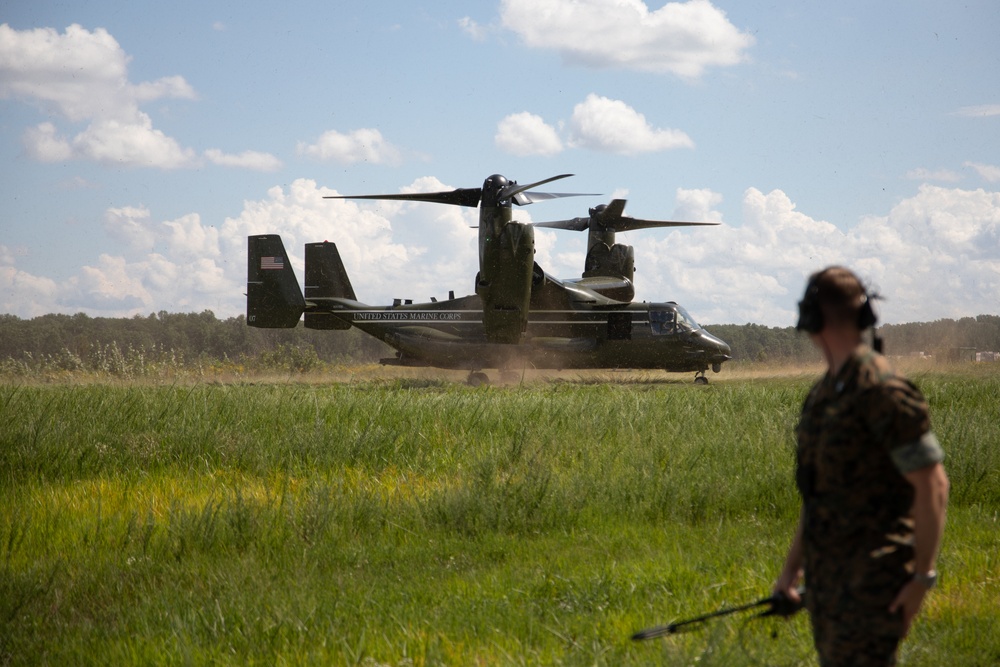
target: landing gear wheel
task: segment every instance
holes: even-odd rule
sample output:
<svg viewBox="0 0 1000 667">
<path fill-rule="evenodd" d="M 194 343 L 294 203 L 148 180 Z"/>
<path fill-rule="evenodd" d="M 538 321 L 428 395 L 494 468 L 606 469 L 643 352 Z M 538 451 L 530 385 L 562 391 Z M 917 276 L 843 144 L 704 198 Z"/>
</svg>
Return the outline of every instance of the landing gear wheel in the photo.
<svg viewBox="0 0 1000 667">
<path fill-rule="evenodd" d="M 706 385 L 709 383 L 708 379 L 705 375 L 705 371 L 701 371 L 694 377 L 694 383 L 700 385 Z"/>
<path fill-rule="evenodd" d="M 488 375 L 482 372 L 476 371 L 471 371 L 467 379 L 467 383 L 469 386 L 476 387 L 490 384 Z"/>
</svg>

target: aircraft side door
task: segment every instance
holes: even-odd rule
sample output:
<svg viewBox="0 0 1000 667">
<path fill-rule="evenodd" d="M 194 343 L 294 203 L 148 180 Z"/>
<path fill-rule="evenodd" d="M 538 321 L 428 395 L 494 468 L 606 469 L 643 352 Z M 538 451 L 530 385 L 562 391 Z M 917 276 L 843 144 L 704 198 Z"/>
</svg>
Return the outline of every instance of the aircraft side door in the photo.
<svg viewBox="0 0 1000 667">
<path fill-rule="evenodd" d="M 632 317 L 630 312 L 615 312 L 608 315 L 608 330 L 607 332 L 608 340 L 631 340 L 632 336 Z"/>
</svg>

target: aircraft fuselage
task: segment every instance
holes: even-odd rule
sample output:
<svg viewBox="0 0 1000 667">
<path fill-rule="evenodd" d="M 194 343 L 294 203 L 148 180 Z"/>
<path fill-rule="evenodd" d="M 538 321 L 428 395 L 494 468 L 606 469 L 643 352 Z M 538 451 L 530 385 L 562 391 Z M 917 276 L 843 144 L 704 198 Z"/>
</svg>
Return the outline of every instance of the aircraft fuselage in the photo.
<svg viewBox="0 0 1000 667">
<path fill-rule="evenodd" d="M 732 354 L 729 346 L 703 329 L 677 303 L 633 303 L 577 304 L 557 309 L 529 310 L 525 335 L 519 344 L 496 343 L 489 340 L 484 326 L 482 303 L 477 295 L 444 301 L 383 307 L 366 307 L 355 302 L 334 298 L 322 308 L 396 349 L 398 356 L 382 361 L 388 364 L 478 370 L 489 368 L 506 369 L 532 368 L 549 369 L 611 368 L 660 369 L 673 372 L 702 372 L 710 368 L 717 370 Z"/>
</svg>

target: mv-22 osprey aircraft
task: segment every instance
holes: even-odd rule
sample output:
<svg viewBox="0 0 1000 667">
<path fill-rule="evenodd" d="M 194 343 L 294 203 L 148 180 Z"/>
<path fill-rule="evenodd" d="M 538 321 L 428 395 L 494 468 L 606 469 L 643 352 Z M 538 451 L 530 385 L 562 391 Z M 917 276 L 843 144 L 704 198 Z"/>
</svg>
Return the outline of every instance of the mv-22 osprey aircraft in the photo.
<svg viewBox="0 0 1000 667">
<path fill-rule="evenodd" d="M 678 303 L 633 303 L 634 248 L 615 243 L 615 233 L 646 228 L 718 224 L 641 220 L 623 216 L 625 199 L 592 208 L 589 217 L 530 225 L 512 220 L 512 207 L 577 194 L 528 192 L 536 187 L 571 175 L 564 174 L 524 186 L 496 174 L 486 179 L 481 188 L 462 188 L 447 192 L 326 197 L 333 199 L 376 199 L 441 203 L 479 208 L 479 270 L 472 295 L 419 304 L 398 300 L 390 306 L 370 306 L 358 301 L 335 244 L 327 242 L 305 244 L 305 290 L 302 294 L 279 235 L 261 235 L 248 237 L 247 324 L 266 328 L 295 327 L 304 313 L 307 329 L 348 329 L 353 326 L 381 340 L 397 351 L 395 358 L 383 359 L 382 364 L 468 370 L 470 385 L 488 383 L 484 369 L 499 369 L 503 374 L 524 369 L 661 369 L 671 372 L 696 372 L 695 383 L 707 384 L 706 369 L 720 372 L 722 363 L 732 358 L 730 346 L 703 329 Z M 589 231 L 588 251 L 582 278 L 561 280 L 548 275 L 534 262 L 534 227 Z"/>
</svg>

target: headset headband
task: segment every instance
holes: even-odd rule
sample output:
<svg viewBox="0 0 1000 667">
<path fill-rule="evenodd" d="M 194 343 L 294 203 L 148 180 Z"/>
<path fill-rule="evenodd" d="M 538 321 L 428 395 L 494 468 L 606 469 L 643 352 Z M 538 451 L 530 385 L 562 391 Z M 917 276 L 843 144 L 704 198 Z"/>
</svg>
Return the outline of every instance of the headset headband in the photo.
<svg viewBox="0 0 1000 667">
<path fill-rule="evenodd" d="M 813 334 L 821 332 L 825 324 L 819 295 L 819 279 L 826 273 L 825 269 L 810 280 L 803 298 L 798 304 L 799 310 L 799 318 L 795 328 Z M 858 280 L 862 289 L 861 302 L 858 308 L 857 327 L 862 331 L 877 324 L 877 316 L 874 311 L 872 303 L 879 296 L 869 293 Z"/>
</svg>

